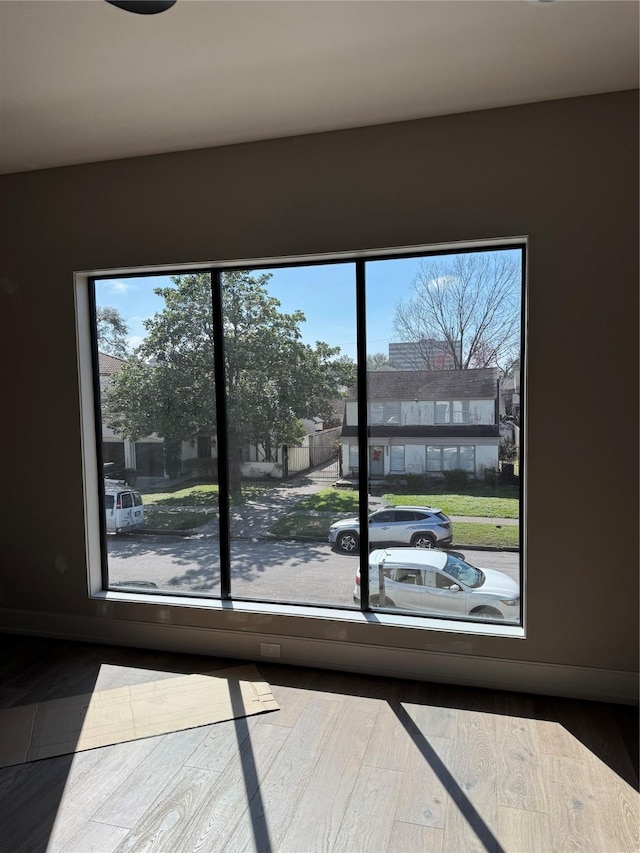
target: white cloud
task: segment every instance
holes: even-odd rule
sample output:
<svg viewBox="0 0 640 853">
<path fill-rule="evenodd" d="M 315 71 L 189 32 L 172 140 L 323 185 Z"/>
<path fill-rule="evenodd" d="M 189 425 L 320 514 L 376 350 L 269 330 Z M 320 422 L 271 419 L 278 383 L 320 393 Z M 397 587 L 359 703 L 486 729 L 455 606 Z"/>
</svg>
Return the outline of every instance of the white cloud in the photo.
<svg viewBox="0 0 640 853">
<path fill-rule="evenodd" d="M 460 279 L 456 276 L 448 275 L 443 275 L 429 280 L 427 284 L 431 287 L 440 288 L 446 287 L 453 284 L 457 283 Z"/>
<path fill-rule="evenodd" d="M 108 288 L 113 292 L 123 294 L 131 290 L 133 286 L 132 283 L 118 280 L 109 280 L 103 283 Z"/>
<path fill-rule="evenodd" d="M 134 349 L 140 345 L 144 341 L 144 336 L 138 335 L 134 335 L 127 338 L 128 345 L 130 349 Z"/>
</svg>

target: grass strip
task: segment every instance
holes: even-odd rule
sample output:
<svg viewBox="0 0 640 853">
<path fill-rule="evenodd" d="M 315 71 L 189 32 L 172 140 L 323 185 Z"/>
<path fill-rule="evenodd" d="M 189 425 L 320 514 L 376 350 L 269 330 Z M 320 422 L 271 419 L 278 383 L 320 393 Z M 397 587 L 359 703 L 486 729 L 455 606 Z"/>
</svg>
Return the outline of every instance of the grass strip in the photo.
<svg viewBox="0 0 640 853">
<path fill-rule="evenodd" d="M 383 496 L 383 501 L 392 504 L 419 506 L 436 506 L 449 515 L 462 515 L 493 518 L 519 518 L 519 501 L 517 497 L 504 497 L 451 494 L 406 495 L 390 493 Z M 359 501 L 357 492 L 327 488 L 300 501 L 296 506 L 296 511 L 331 511 L 337 514 L 346 513 L 357 513 Z"/>
<path fill-rule="evenodd" d="M 494 525 L 469 522 L 453 522 L 453 546 L 471 545 L 501 547 L 519 547 L 519 527 L 514 525 L 499 527 Z"/>
<path fill-rule="evenodd" d="M 170 492 L 155 493 L 151 492 L 147 493 L 141 492 L 145 506 L 186 507 L 208 507 L 217 510 L 219 503 L 219 488 L 217 484 L 201 484 L 180 489 Z M 258 497 L 274 486 L 250 484 L 242 484 L 242 502 Z"/>
<path fill-rule="evenodd" d="M 157 508 L 147 508 L 145 512 L 144 529 L 151 530 L 171 530 L 182 531 L 197 528 L 205 525 L 217 516 L 217 512 L 213 509 L 197 510 L 192 511 L 180 509 L 176 510 Z"/>
<path fill-rule="evenodd" d="M 432 506 L 440 508 L 445 514 L 450 515 L 498 518 L 519 518 L 519 498 L 450 494 L 432 494 L 426 495 L 412 495 L 386 494 L 382 497 L 387 503 L 416 506 Z"/>
<path fill-rule="evenodd" d="M 192 506 L 218 508 L 218 485 L 214 484 L 190 486 L 171 492 L 142 494 L 145 507 L 150 506 L 164 506 L 169 507 L 174 506 L 187 507 Z"/>
<path fill-rule="evenodd" d="M 498 527 L 494 525 L 469 522 L 453 524 L 454 545 L 477 545 L 499 547 L 519 547 L 519 530 L 517 526 L 510 526 Z M 314 516 L 303 513 L 292 513 L 282 517 L 275 522 L 270 531 L 272 535 L 281 538 L 287 538 L 303 541 L 327 541 L 329 527 L 332 521 L 330 517 Z"/>
<path fill-rule="evenodd" d="M 326 488 L 314 494 L 304 498 L 296 505 L 296 510 L 305 511 L 318 511 L 322 512 L 329 511 L 339 514 L 344 513 L 357 513 L 359 504 L 358 493 L 353 491 Z"/>
</svg>

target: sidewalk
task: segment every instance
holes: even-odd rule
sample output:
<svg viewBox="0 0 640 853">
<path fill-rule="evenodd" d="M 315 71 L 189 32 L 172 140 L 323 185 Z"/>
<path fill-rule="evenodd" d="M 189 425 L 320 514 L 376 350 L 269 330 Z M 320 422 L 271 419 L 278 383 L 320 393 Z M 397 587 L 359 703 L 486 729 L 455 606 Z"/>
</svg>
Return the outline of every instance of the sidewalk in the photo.
<svg viewBox="0 0 640 853">
<path fill-rule="evenodd" d="M 267 491 L 254 501 L 237 506 L 232 506 L 230 510 L 230 527 L 232 536 L 242 538 L 264 538 L 278 518 L 292 511 L 298 502 L 307 496 L 312 495 L 326 487 L 327 483 L 323 481 L 313 481 L 306 478 L 302 481 L 295 481 Z"/>
</svg>

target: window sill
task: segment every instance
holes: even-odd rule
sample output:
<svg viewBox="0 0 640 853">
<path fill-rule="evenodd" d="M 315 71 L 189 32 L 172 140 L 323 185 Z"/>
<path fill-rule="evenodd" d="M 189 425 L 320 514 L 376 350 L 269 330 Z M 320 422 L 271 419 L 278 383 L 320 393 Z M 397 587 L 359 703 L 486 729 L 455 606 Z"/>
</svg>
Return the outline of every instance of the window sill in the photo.
<svg viewBox="0 0 640 853">
<path fill-rule="evenodd" d="M 525 639 L 524 627 L 516 625 L 433 618 L 399 614 L 372 612 L 364 613 L 358 610 L 332 608 L 315 605 L 287 604 L 241 600 L 226 601 L 188 596 L 162 594 L 134 593 L 122 591 L 100 591 L 90 597 L 105 602 L 161 606 L 165 608 L 174 608 L 245 614 L 291 617 L 349 623 L 359 625 L 369 624 L 387 628 L 421 630 L 431 632 L 492 637 L 511 639 Z"/>
</svg>

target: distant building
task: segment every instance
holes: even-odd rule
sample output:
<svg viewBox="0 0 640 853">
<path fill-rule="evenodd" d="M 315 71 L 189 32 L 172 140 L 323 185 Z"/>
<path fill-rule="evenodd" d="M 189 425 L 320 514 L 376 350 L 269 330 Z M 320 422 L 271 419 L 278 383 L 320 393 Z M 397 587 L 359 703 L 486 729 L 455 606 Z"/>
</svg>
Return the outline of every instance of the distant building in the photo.
<svg viewBox="0 0 640 853">
<path fill-rule="evenodd" d="M 499 372 L 497 368 L 457 370 L 372 371 L 367 373 L 369 476 L 374 479 L 390 475 L 423 474 L 438 477 L 451 470 L 462 469 L 472 477 L 482 477 L 487 468 L 498 469 L 500 429 L 498 414 Z M 349 476 L 356 476 L 359 468 L 358 397 L 354 388 L 346 400 L 342 437 L 342 469 Z"/>
<path fill-rule="evenodd" d="M 445 370 L 456 369 L 457 365 L 449 343 L 445 341 L 430 339 L 423 339 L 416 342 L 389 342 L 389 360 L 392 366 L 400 370 Z M 461 341 L 455 341 L 455 350 L 459 363 L 462 358 L 462 350 Z"/>
</svg>

